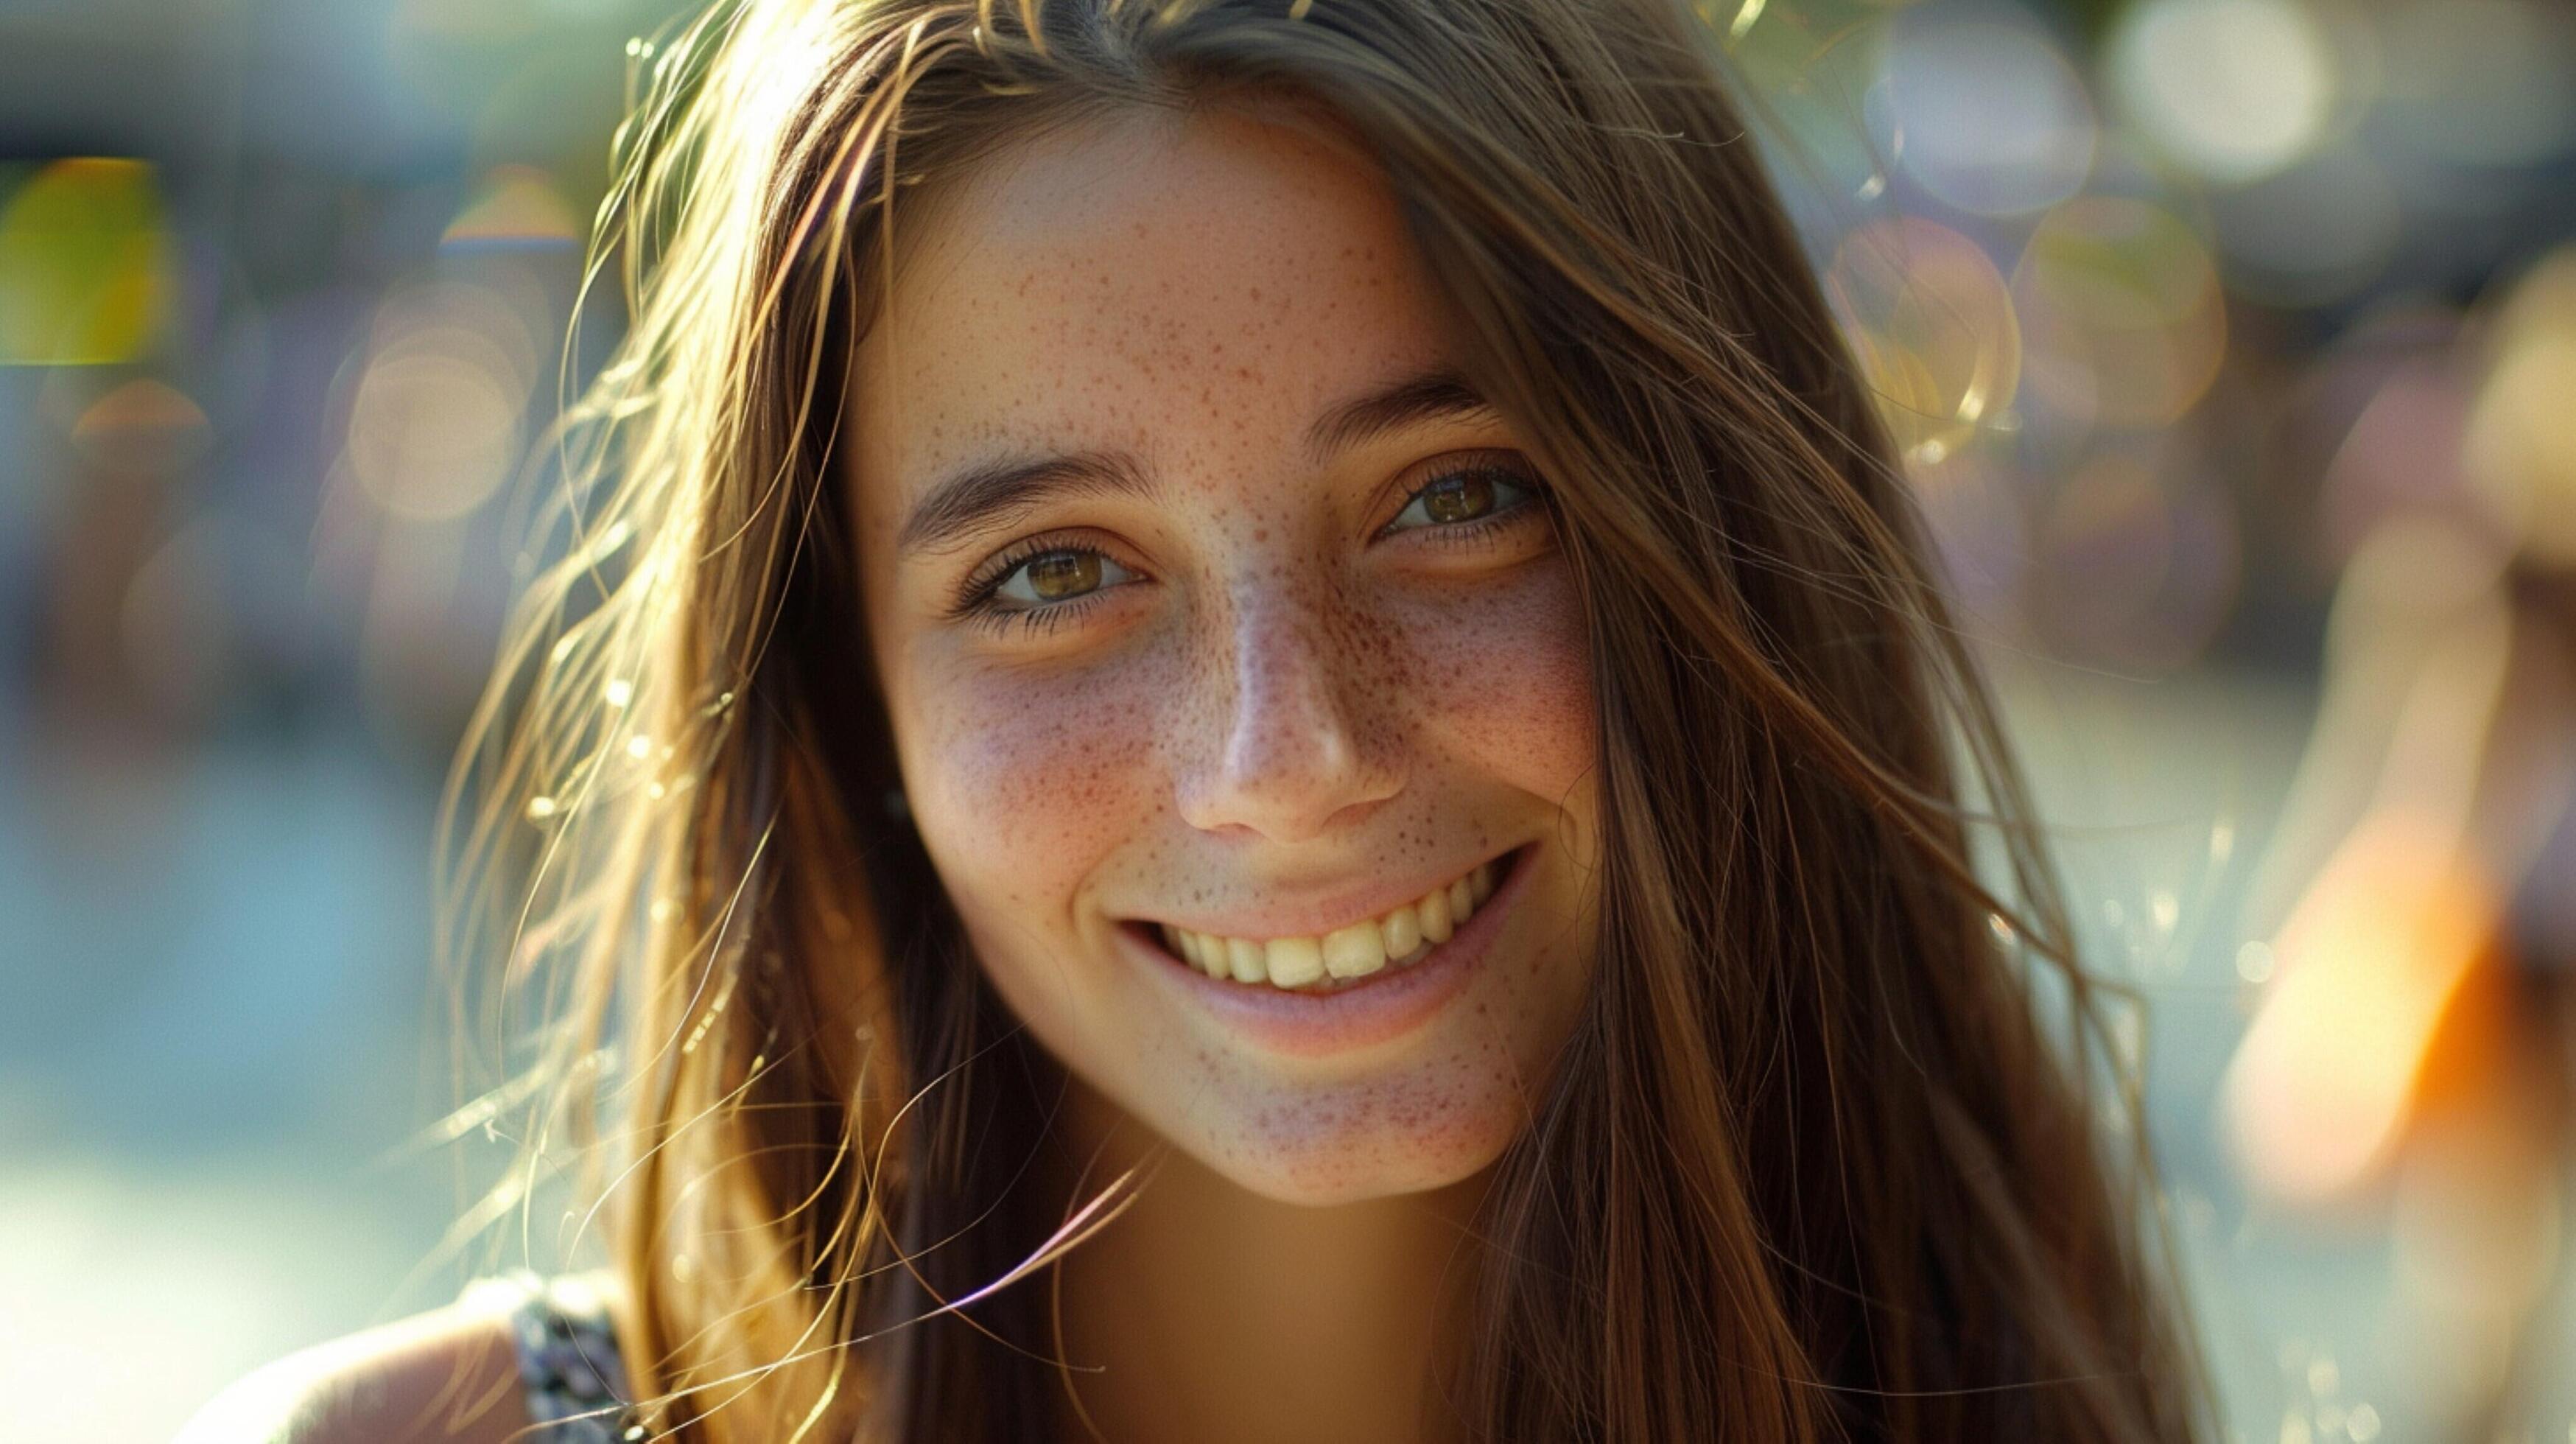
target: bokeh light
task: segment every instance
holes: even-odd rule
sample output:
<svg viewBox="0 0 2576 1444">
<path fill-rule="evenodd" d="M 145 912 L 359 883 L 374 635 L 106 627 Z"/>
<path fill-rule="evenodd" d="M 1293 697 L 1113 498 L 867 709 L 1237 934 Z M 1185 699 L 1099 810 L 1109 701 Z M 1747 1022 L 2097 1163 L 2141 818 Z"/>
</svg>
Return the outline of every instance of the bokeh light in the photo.
<svg viewBox="0 0 2576 1444">
<path fill-rule="evenodd" d="M 2095 134 L 2091 99 L 2083 82 L 2046 32 L 2033 24 L 1954 16 L 1930 9 L 1908 14 L 1887 49 L 1882 85 L 1895 134 L 1902 137 L 1901 165 L 1924 190 L 1964 212 L 2000 216 L 2036 212 L 2077 193 L 2091 166 Z"/>
<path fill-rule="evenodd" d="M 2037 627 L 2062 653 L 2138 673 L 2163 674 L 2195 659 L 2223 621 L 2235 596 L 2240 564 L 2239 537 L 2224 500 L 2209 488 L 2141 456 L 2116 451 L 2095 456 L 2063 481 L 2041 514 L 2035 542 L 2038 572 L 2032 610 Z"/>
<path fill-rule="evenodd" d="M 536 366 L 536 340 L 502 296 L 487 288 L 461 282 L 436 282 L 399 292 L 379 309 L 371 346 L 349 407 L 348 454 L 350 473 L 374 500 L 394 515 L 414 520 L 452 520 L 485 501 L 509 472 L 519 456 L 522 416 L 528 403 Z"/>
<path fill-rule="evenodd" d="M 2027 388 L 2064 415 L 2107 429 L 2172 425 L 2196 403 L 2215 379 L 2227 346 L 2227 317 L 2216 270 L 2202 240 L 2173 213 L 2141 199 L 2108 196 L 2079 198 L 2050 211 L 2035 229 L 2011 279 L 2021 319 Z"/>
<path fill-rule="evenodd" d="M 2030 559 L 2024 504 L 2011 476 L 1979 452 L 1953 453 L 1940 461 L 1917 460 L 1907 471 L 1940 559 L 1944 578 L 1964 617 L 1976 626 L 2006 633 L 2012 631 Z"/>
<path fill-rule="evenodd" d="M 1996 266 L 1976 243 L 1936 222 L 1907 216 L 1866 226 L 1846 237 L 1827 269 L 1825 287 L 1900 446 L 1910 460 L 1936 462 L 1966 445 L 1982 424 L 2011 405 L 2020 380 L 2021 344 L 2011 296 Z"/>
<path fill-rule="evenodd" d="M 0 201 L 0 364 L 97 365 L 135 360 L 151 347 L 173 299 L 169 238 L 155 172 L 142 161 L 111 158 L 75 158 L 52 162 Z"/>
<path fill-rule="evenodd" d="M 583 234 L 582 221 L 550 175 L 537 167 L 504 164 L 486 175 L 477 194 L 449 225 L 441 237 L 442 247 L 551 248 L 577 246 Z"/>
<path fill-rule="evenodd" d="M 2297 0 L 2142 0 L 2127 10 L 2105 57 L 2112 88 L 2140 128 L 2178 162 L 2213 181 L 2236 182 L 2254 179 L 2289 165 L 2321 140 L 2336 102 L 2338 82 L 2328 36 L 2308 7 Z"/>
<path fill-rule="evenodd" d="M 86 462 L 105 471 L 172 473 L 201 459 L 212 440 L 212 427 L 205 412 L 192 397 L 162 381 L 140 377 L 111 389 L 82 411 L 70 430 L 70 438 Z"/>
</svg>

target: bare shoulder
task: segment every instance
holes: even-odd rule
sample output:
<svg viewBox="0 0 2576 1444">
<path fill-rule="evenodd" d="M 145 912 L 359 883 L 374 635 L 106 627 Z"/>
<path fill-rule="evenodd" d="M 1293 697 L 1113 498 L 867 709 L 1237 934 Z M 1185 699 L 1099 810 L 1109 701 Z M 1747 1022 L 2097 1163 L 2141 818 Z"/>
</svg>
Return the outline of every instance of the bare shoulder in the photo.
<svg viewBox="0 0 2576 1444">
<path fill-rule="evenodd" d="M 404 1444 L 408 1441 L 453 1441 L 457 1444 L 500 1444 L 528 1425 L 509 1324 L 505 1313 L 464 1301 L 305 1349 L 252 1371 L 217 1395 L 182 1430 L 173 1444 Z"/>
</svg>

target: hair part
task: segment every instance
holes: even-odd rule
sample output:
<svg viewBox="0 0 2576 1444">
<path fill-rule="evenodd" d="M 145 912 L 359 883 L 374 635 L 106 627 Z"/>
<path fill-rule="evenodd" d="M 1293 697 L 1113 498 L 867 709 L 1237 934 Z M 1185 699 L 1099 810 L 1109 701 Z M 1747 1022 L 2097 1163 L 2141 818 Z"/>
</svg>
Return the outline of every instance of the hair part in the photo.
<svg viewBox="0 0 2576 1444">
<path fill-rule="evenodd" d="M 531 1155 L 486 1202 L 497 1218 L 558 1133 L 629 1290 L 620 1335 L 650 1428 L 678 1440 L 1023 1440 L 1051 1434 L 1063 1385 L 1028 1274 L 1113 1216 L 1130 1178 L 1089 1200 L 1036 1200 L 1023 1180 L 1064 1079 L 985 985 L 919 839 L 877 806 L 895 770 L 856 617 L 856 580 L 834 468 L 851 350 L 893 292 L 907 243 L 946 187 L 1044 130 L 1133 110 L 1236 105 L 1318 122 L 1387 174 L 1428 270 L 1468 328 L 1467 378 L 1527 436 L 1552 486 L 1593 652 L 1603 824 L 1598 986 L 1491 1190 L 1465 1354 L 1440 1396 L 1469 1437 L 1503 1440 L 2190 1440 L 2208 1431 L 2206 1387 L 2175 1305 L 2132 1074 L 2109 1046 L 2109 987 L 2082 968 L 1992 703 L 1930 577 L 1921 525 L 1878 418 L 1734 108 L 1716 36 L 1679 0 L 1172 0 L 727 0 L 664 44 L 621 146 L 590 269 L 617 263 L 631 328 L 562 430 L 564 487 L 539 527 L 560 557 L 532 582 L 448 793 L 452 966 L 499 965 L 496 1055 L 521 1053 Z M 2101 1149 L 2101 1115 L 2127 1120 L 2125 1157 Z M 545 1024 L 522 1041 L 506 1025 L 523 1001 Z"/>
</svg>

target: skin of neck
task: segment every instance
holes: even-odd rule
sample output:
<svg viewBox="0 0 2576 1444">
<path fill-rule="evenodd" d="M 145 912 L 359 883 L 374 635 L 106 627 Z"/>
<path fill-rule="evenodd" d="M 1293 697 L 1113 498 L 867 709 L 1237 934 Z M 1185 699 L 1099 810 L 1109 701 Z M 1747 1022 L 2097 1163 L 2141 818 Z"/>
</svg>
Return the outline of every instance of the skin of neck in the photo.
<svg viewBox="0 0 2576 1444">
<path fill-rule="evenodd" d="M 1118 1173 L 1136 1166 L 1145 1185 L 1124 1213 L 1062 1261 L 1054 1281 L 1060 1358 L 1067 1364 L 1062 1438 L 1124 1444 L 1337 1440 L 1350 1444 L 1435 1444 L 1451 1437 L 1439 1392 L 1456 1359 L 1465 1295 L 1481 1264 L 1471 1219 L 1493 1177 L 1493 1167 L 1436 1190 L 1320 1207 L 1285 1203 L 1251 1192 L 1167 1143 L 1076 1079 L 1062 1121 L 1072 1163 L 1059 1163 L 1056 1197 L 1088 1197 Z"/>
</svg>

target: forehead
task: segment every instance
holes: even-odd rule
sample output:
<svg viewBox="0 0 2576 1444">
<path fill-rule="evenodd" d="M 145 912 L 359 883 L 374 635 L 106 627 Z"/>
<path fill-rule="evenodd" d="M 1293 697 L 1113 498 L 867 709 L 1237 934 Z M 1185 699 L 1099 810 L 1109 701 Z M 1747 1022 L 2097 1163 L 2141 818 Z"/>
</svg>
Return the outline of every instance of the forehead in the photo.
<svg viewBox="0 0 2576 1444">
<path fill-rule="evenodd" d="M 902 261 L 890 304 L 861 343 L 852 373 L 863 513 L 885 515 L 904 506 L 939 473 L 997 449 L 1122 447 L 1163 468 L 1286 455 L 1285 444 L 1337 398 L 1452 358 L 1445 312 L 1425 278 L 1385 178 L 1355 152 L 1306 132 L 1229 111 L 1181 115 L 1140 113 L 1087 123 L 1020 144 L 914 214 L 915 234 L 894 217 Z"/>
</svg>

